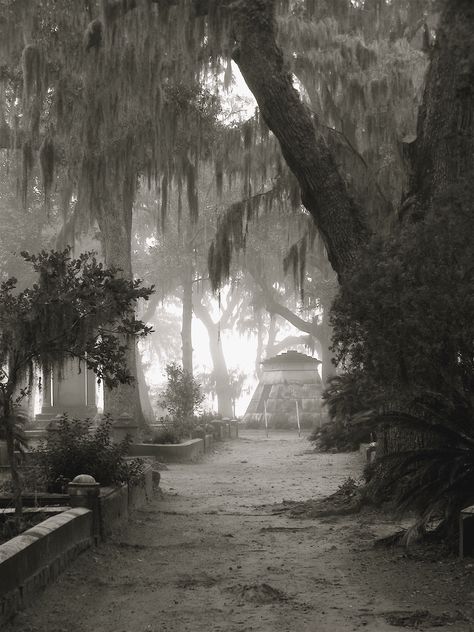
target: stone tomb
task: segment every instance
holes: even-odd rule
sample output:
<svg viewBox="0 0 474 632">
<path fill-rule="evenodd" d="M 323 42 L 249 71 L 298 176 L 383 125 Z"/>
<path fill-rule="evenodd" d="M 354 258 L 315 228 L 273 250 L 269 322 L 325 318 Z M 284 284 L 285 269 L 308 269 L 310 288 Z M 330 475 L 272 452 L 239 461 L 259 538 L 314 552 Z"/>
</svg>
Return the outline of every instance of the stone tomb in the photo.
<svg viewBox="0 0 474 632">
<path fill-rule="evenodd" d="M 296 401 L 298 402 L 300 421 L 302 427 L 311 427 L 321 422 L 321 399 L 322 383 L 318 371 L 319 359 L 294 351 L 289 351 L 266 360 L 262 362 L 263 374 L 244 416 L 244 422 L 253 426 L 264 426 L 264 414 L 266 405 L 268 425 L 275 428 L 289 428 L 297 426 Z"/>
<path fill-rule="evenodd" d="M 43 402 L 40 414 L 36 415 L 37 426 L 47 426 L 48 422 L 57 416 L 66 413 L 72 418 L 93 418 L 97 414 L 96 395 L 96 375 L 84 366 L 80 366 L 78 360 L 67 360 L 62 368 L 55 368 L 52 373 L 44 375 L 42 380 L 43 396 Z"/>
</svg>

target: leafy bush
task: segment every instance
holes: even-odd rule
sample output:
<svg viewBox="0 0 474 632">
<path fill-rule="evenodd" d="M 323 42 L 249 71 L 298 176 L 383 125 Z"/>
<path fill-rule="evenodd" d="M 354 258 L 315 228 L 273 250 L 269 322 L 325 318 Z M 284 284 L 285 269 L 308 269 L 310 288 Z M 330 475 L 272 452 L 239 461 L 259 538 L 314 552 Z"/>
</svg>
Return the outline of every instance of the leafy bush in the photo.
<svg viewBox="0 0 474 632">
<path fill-rule="evenodd" d="M 126 462 L 125 457 L 128 452 L 131 442 L 131 438 L 126 438 L 118 444 L 112 443 L 110 436 L 112 422 L 110 417 L 104 417 L 95 430 L 91 431 L 91 421 L 71 419 L 66 415 L 59 419 L 57 429 L 49 432 L 46 441 L 42 442 L 33 452 L 37 463 L 45 474 L 48 484 L 48 491 L 55 492 L 63 492 L 70 481 L 80 474 L 88 474 L 92 476 L 102 485 L 113 485 L 125 482 L 134 482 L 141 474 L 143 470 L 143 462 L 137 458 Z"/>
<path fill-rule="evenodd" d="M 358 382 L 356 400 L 363 394 L 366 409 L 385 401 L 409 401 L 424 391 L 450 394 L 453 389 L 474 393 L 474 250 L 472 246 L 472 190 L 466 192 L 464 197 L 457 189 L 447 199 L 437 200 L 437 208 L 415 224 L 407 224 L 389 238 L 375 240 L 347 277 L 333 306 L 331 320 L 334 330 L 333 342 L 337 362 Z M 453 209 L 453 200 L 457 200 L 457 207 Z"/>
<path fill-rule="evenodd" d="M 204 397 L 200 385 L 189 372 L 176 363 L 173 362 L 166 365 L 167 385 L 158 404 L 162 407 L 167 409 L 170 415 L 170 428 L 175 434 L 181 438 L 190 436 L 197 423 L 195 415 L 199 410 Z"/>
<path fill-rule="evenodd" d="M 210 423 L 211 421 L 220 420 L 222 419 L 222 415 L 221 415 L 210 410 L 204 410 L 203 412 L 198 415 L 197 416 L 197 422 L 201 425 L 205 425 Z"/>
<path fill-rule="evenodd" d="M 314 443 L 316 448 L 322 452 L 351 452 L 359 449 L 361 443 L 369 441 L 367 429 L 361 430 L 359 427 L 359 434 L 357 428 L 350 424 L 341 424 L 331 421 L 318 428 L 314 429 L 308 438 L 308 440 Z"/>
<path fill-rule="evenodd" d="M 201 425 L 196 425 L 193 429 L 192 434 L 192 438 L 204 438 L 206 433 L 206 428 Z"/>
</svg>

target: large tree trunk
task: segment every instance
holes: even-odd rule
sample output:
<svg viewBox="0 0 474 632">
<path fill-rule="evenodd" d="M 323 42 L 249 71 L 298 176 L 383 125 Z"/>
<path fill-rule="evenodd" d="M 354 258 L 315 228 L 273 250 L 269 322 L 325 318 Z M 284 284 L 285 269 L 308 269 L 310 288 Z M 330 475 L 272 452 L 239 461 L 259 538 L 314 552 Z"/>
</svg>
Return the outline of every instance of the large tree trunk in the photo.
<svg viewBox="0 0 474 632">
<path fill-rule="evenodd" d="M 136 357 L 137 363 L 137 386 L 138 386 L 141 409 L 145 420 L 149 425 L 155 421 L 155 414 L 150 399 L 150 395 L 143 368 L 142 357 L 138 348 Z"/>
<path fill-rule="evenodd" d="M 430 208 L 436 205 L 447 212 L 457 212 L 458 200 L 466 195 L 465 184 L 474 182 L 474 58 L 473 52 L 474 8 L 473 0 L 447 0 L 440 21 L 428 71 L 423 100 L 419 113 L 417 129 L 417 137 L 411 159 L 411 191 L 402 209 L 402 218 L 420 219 Z M 429 433 L 395 427 L 387 429 L 378 434 L 377 455 L 382 456 L 389 453 L 439 446 L 439 438 Z"/>
<path fill-rule="evenodd" d="M 128 279 L 132 279 L 131 248 L 132 206 L 134 200 L 128 200 L 128 196 L 123 196 L 116 193 L 112 196 L 110 192 L 103 192 L 103 196 L 108 194 L 112 197 L 101 208 L 97 218 L 103 242 L 105 262 L 107 266 L 114 266 L 121 269 L 123 276 Z M 128 372 L 135 380 L 130 384 L 121 384 L 113 389 L 104 388 L 104 412 L 109 414 L 113 417 L 126 413 L 133 417 L 141 427 L 146 425 L 141 406 L 137 378 L 137 344 L 135 339 L 131 338 L 125 341 L 127 345 L 126 362 Z"/>
<path fill-rule="evenodd" d="M 474 66 L 473 44 L 474 24 L 474 3 L 470 0 L 447 0 L 440 21 L 433 49 L 425 87 L 423 102 L 419 112 L 417 134 L 412 164 L 411 193 L 416 195 L 416 206 L 422 213 L 440 198 L 449 199 L 448 209 L 454 211 L 457 205 L 453 195 L 464 195 L 461 190 L 456 191 L 455 186 L 464 183 L 472 183 L 474 176 Z"/>
<path fill-rule="evenodd" d="M 233 15 L 238 49 L 235 53 L 234 58 L 246 82 L 256 99 L 263 119 L 279 141 L 283 155 L 289 167 L 297 179 L 301 189 L 303 203 L 312 216 L 326 245 L 329 260 L 340 279 L 356 259 L 362 246 L 367 242 L 368 230 L 360 210 L 348 194 L 346 186 L 325 140 L 293 85 L 291 76 L 284 68 L 282 53 L 276 42 L 274 8 L 275 0 L 241 0 L 233 3 Z"/>
<path fill-rule="evenodd" d="M 193 291 L 193 287 L 192 268 L 187 266 L 182 273 L 182 326 L 181 330 L 182 350 L 182 359 L 183 369 L 192 375 L 193 373 L 193 359 L 192 336 Z"/>
<path fill-rule="evenodd" d="M 229 375 L 220 337 L 218 325 L 214 322 L 206 309 L 199 300 L 195 300 L 193 304 L 194 312 L 207 329 L 209 340 L 209 347 L 212 361 L 218 407 L 218 413 L 223 417 L 233 417 L 232 394 L 230 384 Z"/>
</svg>

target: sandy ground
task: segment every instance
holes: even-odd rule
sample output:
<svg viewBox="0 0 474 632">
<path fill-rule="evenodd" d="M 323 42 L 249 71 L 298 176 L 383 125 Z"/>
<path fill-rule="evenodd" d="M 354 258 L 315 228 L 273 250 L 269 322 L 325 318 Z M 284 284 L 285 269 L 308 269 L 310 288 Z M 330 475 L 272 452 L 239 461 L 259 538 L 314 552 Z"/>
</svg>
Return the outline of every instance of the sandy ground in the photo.
<svg viewBox="0 0 474 632">
<path fill-rule="evenodd" d="M 100 547 L 83 554 L 57 582 L 44 591 L 32 607 L 20 614 L 4 632 L 287 632 L 343 632 L 362 629 L 374 632 L 414 629 L 474 632 L 474 560 L 461 562 L 454 557 L 441 557 L 436 551 L 431 555 L 409 552 L 402 548 L 386 549 L 372 548 L 376 537 L 396 530 L 396 525 L 372 514 L 295 521 L 286 515 L 274 515 L 266 505 L 284 500 L 303 500 L 330 494 L 349 476 L 360 476 L 362 464 L 359 454 L 310 454 L 308 441 L 289 433 L 273 433 L 268 440 L 257 431 L 245 431 L 240 440 L 220 445 L 215 453 L 194 465 L 171 465 L 162 474 L 163 495 L 133 517 L 127 528 Z"/>
</svg>

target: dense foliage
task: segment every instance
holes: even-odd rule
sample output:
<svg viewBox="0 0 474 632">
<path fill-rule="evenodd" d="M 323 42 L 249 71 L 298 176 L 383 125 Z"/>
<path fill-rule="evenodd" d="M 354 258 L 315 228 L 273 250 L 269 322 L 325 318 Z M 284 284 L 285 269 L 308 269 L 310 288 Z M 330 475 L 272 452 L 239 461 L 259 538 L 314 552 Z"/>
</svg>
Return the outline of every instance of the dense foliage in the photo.
<svg viewBox="0 0 474 632">
<path fill-rule="evenodd" d="M 369 397 L 381 389 L 388 395 L 388 388 L 400 399 L 410 399 L 416 393 L 427 389 L 449 394 L 456 390 L 467 393 L 474 392 L 474 257 L 471 241 L 471 203 L 472 187 L 461 192 L 448 192 L 446 198 L 437 200 L 434 210 L 420 221 L 406 225 L 392 238 L 375 240 L 361 259 L 334 303 L 332 320 L 337 361 L 345 368 L 356 373 L 366 381 Z"/>
<path fill-rule="evenodd" d="M 337 360 L 347 372 L 336 398 L 328 396 L 334 418 L 343 411 L 347 423 L 359 424 L 363 422 L 373 429 L 385 426 L 385 431 L 379 433 L 379 454 L 386 455 L 377 462 L 368 487 L 375 498 L 393 498 L 400 510 L 415 509 L 421 517 L 416 529 L 437 517 L 443 524 L 452 523 L 459 508 L 474 501 L 471 482 L 474 416 L 474 320 L 474 254 L 471 242 L 472 184 L 450 190 L 445 198 L 437 199 L 431 212 L 418 221 L 405 224 L 395 236 L 373 242 L 340 292 L 333 309 L 334 344 Z M 365 395 L 362 399 L 356 395 L 362 390 Z"/>
<path fill-rule="evenodd" d="M 120 443 L 115 444 L 111 440 L 110 434 L 112 422 L 110 418 L 104 417 L 91 432 L 91 420 L 69 419 L 66 415 L 57 421 L 56 427 L 48 432 L 47 439 L 34 452 L 35 460 L 45 477 L 50 492 L 64 492 L 68 483 L 80 474 L 87 474 L 92 476 L 102 485 L 113 485 L 125 482 L 132 482 L 138 478 L 142 470 L 142 462 L 138 459 L 125 461 L 131 442 L 131 437 L 123 439 Z"/>
<path fill-rule="evenodd" d="M 10 367 L 5 379 L 16 382 L 26 375 L 33 362 L 48 369 L 54 363 L 69 357 L 76 357 L 83 360 L 109 386 L 115 386 L 120 382 L 130 381 L 131 377 L 124 368 L 124 347 L 121 336 L 144 336 L 150 331 L 143 323 L 135 318 L 131 309 L 139 298 L 149 298 L 152 290 L 140 287 L 140 280 L 129 281 L 120 277 L 117 269 L 105 267 L 97 261 L 93 253 L 84 253 L 74 260 L 70 255 L 70 248 L 63 251 L 44 251 L 37 255 L 23 254 L 23 258 L 30 263 L 37 276 L 37 282 L 22 291 L 17 291 L 17 280 L 13 276 L 0 285 L 0 360 L 2 365 Z"/>
</svg>

